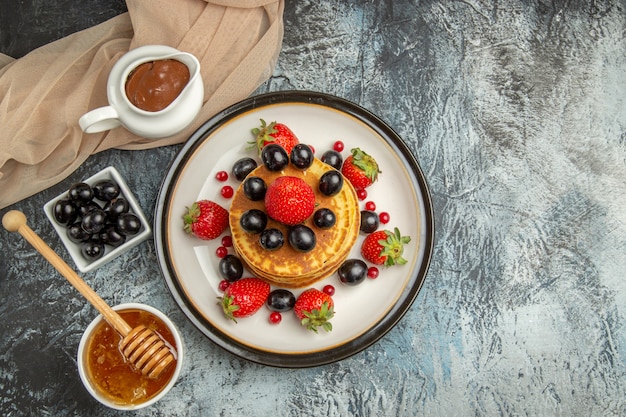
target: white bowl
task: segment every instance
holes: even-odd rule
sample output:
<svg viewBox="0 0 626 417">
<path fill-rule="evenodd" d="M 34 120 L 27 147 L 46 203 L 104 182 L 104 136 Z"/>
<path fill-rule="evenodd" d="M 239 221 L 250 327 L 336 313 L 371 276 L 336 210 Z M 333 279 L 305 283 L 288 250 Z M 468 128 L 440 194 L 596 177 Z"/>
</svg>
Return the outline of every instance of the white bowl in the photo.
<svg viewBox="0 0 626 417">
<path fill-rule="evenodd" d="M 101 314 L 95 318 L 85 330 L 79 344 L 77 356 L 79 374 L 83 384 L 89 393 L 98 401 L 102 404 L 110 408 L 118 410 L 135 410 L 149 406 L 155 403 L 164 397 L 176 383 L 182 369 L 184 357 L 184 348 L 182 338 L 179 331 L 170 319 L 158 310 L 148 305 L 137 303 L 124 303 L 112 308 L 117 311 L 138 309 L 149 312 L 161 319 L 167 326 L 174 337 L 176 348 L 177 358 L 176 367 L 173 374 L 166 386 L 155 396 L 144 402 L 135 404 L 120 404 L 101 394 L 97 388 L 93 385 L 87 373 L 86 366 L 86 350 L 89 339 L 96 326 L 104 320 Z"/>
<path fill-rule="evenodd" d="M 105 253 L 101 258 L 94 260 L 88 260 L 82 255 L 80 245 L 71 241 L 67 235 L 67 230 L 64 225 L 59 224 L 54 217 L 53 211 L 55 203 L 67 196 L 67 191 L 61 194 L 44 205 L 44 210 L 47 217 L 54 227 L 77 267 L 82 272 L 88 272 L 98 267 L 124 253 L 150 237 L 152 232 L 151 228 L 140 206 L 126 183 L 117 170 L 113 167 L 108 167 L 90 177 L 82 182 L 92 185 L 101 180 L 108 179 L 112 179 L 120 186 L 121 194 L 128 200 L 131 212 L 138 216 L 141 221 L 142 225 L 140 232 L 131 237 L 123 244 L 115 248 L 107 245 Z"/>
</svg>

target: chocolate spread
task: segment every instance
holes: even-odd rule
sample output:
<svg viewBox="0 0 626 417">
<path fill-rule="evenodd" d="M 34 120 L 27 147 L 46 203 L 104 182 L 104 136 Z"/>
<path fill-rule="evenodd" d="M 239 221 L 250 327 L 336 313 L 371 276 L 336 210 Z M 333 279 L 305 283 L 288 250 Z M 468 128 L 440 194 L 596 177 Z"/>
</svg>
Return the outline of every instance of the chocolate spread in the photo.
<svg viewBox="0 0 626 417">
<path fill-rule="evenodd" d="M 167 59 L 147 62 L 136 67 L 129 75 L 126 81 L 125 88 L 126 94 L 131 103 L 142 110 L 154 112 L 159 111 L 165 108 L 174 101 L 185 87 L 189 81 L 190 75 L 188 67 L 179 61 L 172 59 Z"/>
</svg>

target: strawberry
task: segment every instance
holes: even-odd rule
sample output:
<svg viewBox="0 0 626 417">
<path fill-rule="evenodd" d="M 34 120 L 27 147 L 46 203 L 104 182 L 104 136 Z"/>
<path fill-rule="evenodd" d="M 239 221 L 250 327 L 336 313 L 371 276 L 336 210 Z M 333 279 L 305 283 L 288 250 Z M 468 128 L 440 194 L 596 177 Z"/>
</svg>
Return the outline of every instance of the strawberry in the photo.
<svg viewBox="0 0 626 417">
<path fill-rule="evenodd" d="M 311 215 L 315 208 L 315 194 L 311 187 L 303 180 L 299 178 L 291 176 L 282 176 L 277 178 L 268 186 L 264 200 L 267 214 L 273 219 L 284 224 L 292 226 L 301 223 Z"/>
<path fill-rule="evenodd" d="M 209 240 L 217 237 L 229 226 L 229 216 L 228 211 L 215 202 L 208 200 L 200 200 L 195 202 L 187 209 L 187 213 L 183 216 L 185 232 L 204 240 Z"/>
<path fill-rule="evenodd" d="M 255 136 L 255 141 L 248 142 L 258 149 L 259 155 L 262 148 L 269 143 L 275 143 L 281 145 L 289 155 L 294 146 L 299 143 L 299 140 L 289 127 L 282 123 L 272 122 L 267 126 L 266 123 L 263 119 L 260 119 L 261 127 L 252 129 L 251 131 Z"/>
<path fill-rule="evenodd" d="M 329 320 L 334 316 L 334 302 L 331 296 L 322 291 L 313 288 L 306 290 L 298 297 L 294 306 L 294 311 L 297 317 L 301 322 L 302 326 L 317 333 L 319 326 L 328 332 L 332 330 L 332 325 Z"/>
<path fill-rule="evenodd" d="M 406 236 L 401 236 L 399 229 L 395 227 L 394 232 L 387 230 L 382 230 L 374 232 L 368 235 L 364 240 L 361 247 L 361 254 L 366 261 L 378 265 L 390 266 L 406 264 L 407 260 L 402 257 L 404 245 L 410 242 L 410 237 Z"/>
<path fill-rule="evenodd" d="M 351 155 L 347 157 L 342 167 L 342 173 L 351 183 L 355 189 L 360 190 L 367 188 L 376 181 L 379 173 L 381 172 L 375 159 L 359 148 L 355 148 L 351 150 Z"/>
<path fill-rule="evenodd" d="M 253 277 L 249 278 L 242 278 L 230 284 L 226 289 L 219 303 L 222 307 L 225 317 L 234 321 L 238 318 L 249 317 L 258 311 L 265 303 L 270 292 L 270 285 L 266 282 L 258 278 Z"/>
</svg>

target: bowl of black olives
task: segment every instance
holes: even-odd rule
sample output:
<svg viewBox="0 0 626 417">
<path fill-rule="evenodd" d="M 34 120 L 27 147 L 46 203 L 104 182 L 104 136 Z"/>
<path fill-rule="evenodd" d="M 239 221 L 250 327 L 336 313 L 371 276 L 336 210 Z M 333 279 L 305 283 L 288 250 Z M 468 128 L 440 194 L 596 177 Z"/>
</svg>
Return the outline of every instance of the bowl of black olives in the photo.
<svg viewBox="0 0 626 417">
<path fill-rule="evenodd" d="M 112 167 L 108 167 L 83 181 L 71 185 L 67 191 L 45 204 L 44 211 L 66 247 L 80 272 L 88 272 L 124 253 L 151 236 L 151 229 L 137 201 L 118 171 Z"/>
</svg>

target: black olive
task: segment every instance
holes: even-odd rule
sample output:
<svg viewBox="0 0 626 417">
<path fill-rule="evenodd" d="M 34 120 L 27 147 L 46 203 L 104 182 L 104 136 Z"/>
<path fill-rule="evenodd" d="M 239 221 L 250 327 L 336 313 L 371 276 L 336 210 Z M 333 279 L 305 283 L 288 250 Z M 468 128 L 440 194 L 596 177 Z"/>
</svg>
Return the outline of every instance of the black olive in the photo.
<svg viewBox="0 0 626 417">
<path fill-rule="evenodd" d="M 104 227 L 106 223 L 106 215 L 102 209 L 94 209 L 86 214 L 82 219 L 81 226 L 86 233 L 92 234 L 100 232 Z"/>
<path fill-rule="evenodd" d="M 142 225 L 139 217 L 132 213 L 122 213 L 117 217 L 116 222 L 116 228 L 119 233 L 126 236 L 131 236 L 137 234 L 140 230 Z"/>
<path fill-rule="evenodd" d="M 121 245 L 126 241 L 127 237 L 118 232 L 117 228 L 112 224 L 110 224 L 105 227 L 105 229 L 99 233 L 99 240 L 104 243 L 112 246 L 117 247 Z"/>
<path fill-rule="evenodd" d="M 93 185 L 94 197 L 102 201 L 109 201 L 115 198 L 120 194 L 121 190 L 118 184 L 114 181 L 110 179 L 105 179 L 97 182 Z"/>
<path fill-rule="evenodd" d="M 120 214 L 129 212 L 130 208 L 130 204 L 129 204 L 128 200 L 122 197 L 118 197 L 108 201 L 105 205 L 104 210 L 107 215 L 108 219 L 111 221 L 119 216 Z"/>
<path fill-rule="evenodd" d="M 96 241 L 92 240 L 84 243 L 81 248 L 81 252 L 85 258 L 91 260 L 95 260 L 101 258 L 105 252 L 105 248 L 104 244 Z"/>
<path fill-rule="evenodd" d="M 81 221 L 79 221 L 67 226 L 66 232 L 68 237 L 72 242 L 76 243 L 80 243 L 88 241 L 92 235 L 84 230 L 81 225 Z"/>
<path fill-rule="evenodd" d="M 94 196 L 94 192 L 91 186 L 84 182 L 80 182 L 75 184 L 71 186 L 68 192 L 69 198 L 80 203 L 86 203 L 92 200 Z"/>
<path fill-rule="evenodd" d="M 53 215 L 57 222 L 64 225 L 70 224 L 74 222 L 77 218 L 79 213 L 77 206 L 69 199 L 61 199 L 56 202 L 53 208 Z"/>
</svg>

